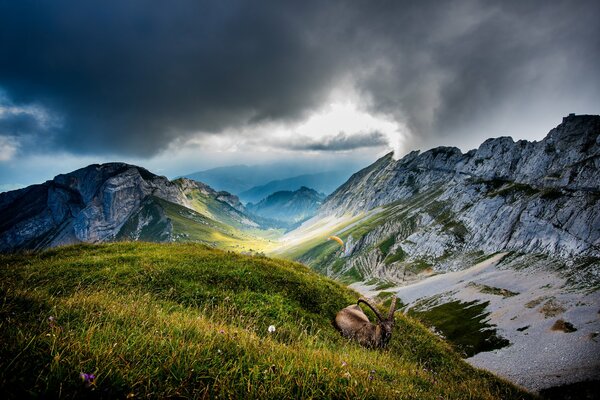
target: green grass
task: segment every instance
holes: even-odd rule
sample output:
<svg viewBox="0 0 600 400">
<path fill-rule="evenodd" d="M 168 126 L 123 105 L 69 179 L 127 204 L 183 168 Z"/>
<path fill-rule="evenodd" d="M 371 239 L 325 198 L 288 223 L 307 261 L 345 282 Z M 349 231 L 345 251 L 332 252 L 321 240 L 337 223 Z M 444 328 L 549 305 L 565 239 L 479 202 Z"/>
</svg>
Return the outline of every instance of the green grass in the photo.
<svg viewBox="0 0 600 400">
<path fill-rule="evenodd" d="M 539 193 L 539 189 L 535 188 L 530 185 L 516 182 L 510 182 L 503 186 L 499 189 L 491 192 L 488 197 L 494 197 L 498 196 L 507 197 L 512 196 L 517 194 L 521 194 L 527 196 L 531 196 L 535 195 Z"/>
<path fill-rule="evenodd" d="M 42 253 L 0 256 L 0 385 L 5 398 L 43 397 L 50 398 L 168 398 L 358 398 L 429 399 L 447 398 L 508 399 L 532 398 L 528 394 L 490 374 L 470 367 L 448 345 L 411 318 L 397 315 L 394 335 L 387 351 L 368 350 L 341 337 L 331 323 L 338 309 L 356 302 L 357 294 L 297 263 L 216 250 L 197 244 L 114 243 L 103 245 L 80 245 L 50 250 Z M 80 372 L 96 374 L 93 385 L 86 386 L 79 377 Z M 272 334 L 267 331 L 269 324 L 277 328 Z"/>
<path fill-rule="evenodd" d="M 433 327 L 454 345 L 456 349 L 466 357 L 470 357 L 477 353 L 501 348 L 510 345 L 509 341 L 497 335 L 494 327 L 488 324 L 489 312 L 485 311 L 490 302 L 480 302 L 474 301 L 470 302 L 452 301 L 440 304 L 436 304 L 439 299 L 431 298 L 410 309 L 408 314 L 420 320 L 427 325 Z"/>
<path fill-rule="evenodd" d="M 478 284 L 471 282 L 467 285 L 475 288 L 481 292 L 481 293 L 501 296 L 504 298 L 511 297 L 515 296 L 519 294 L 518 292 L 514 292 L 504 288 L 499 288 L 486 285 L 482 284 Z"/>
<path fill-rule="evenodd" d="M 405 265 L 405 270 L 415 275 L 428 270 L 433 266 L 431 263 L 426 260 L 422 259 L 417 259 Z"/>
<path fill-rule="evenodd" d="M 395 237 L 391 236 L 379 244 L 378 248 L 380 249 L 381 253 L 385 256 L 387 256 L 391 247 L 395 242 Z"/>
<path fill-rule="evenodd" d="M 394 254 L 390 254 L 384 259 L 384 263 L 387 265 L 391 264 L 391 263 L 399 261 L 403 261 L 406 257 L 407 255 L 401 247 L 398 247 L 395 252 Z"/>
<path fill-rule="evenodd" d="M 268 240 L 259 237 L 258 232 L 248 232 L 238 229 L 233 226 L 210 218 L 204 215 L 182 206 L 159 199 L 155 199 L 164 209 L 173 226 L 173 231 L 177 242 L 186 242 L 193 241 L 226 250 L 247 251 L 262 251 L 269 246 Z"/>
<path fill-rule="evenodd" d="M 378 291 L 388 289 L 397 285 L 397 283 L 389 281 L 381 281 L 374 289 Z"/>
<path fill-rule="evenodd" d="M 401 248 L 396 250 L 394 254 L 388 254 L 395 242 L 401 242 L 417 230 L 417 216 L 411 214 L 433 202 L 435 198 L 441 194 L 443 189 L 439 188 L 416 194 L 405 200 L 400 200 L 389 204 L 373 213 L 356 215 L 351 218 L 347 217 L 338 224 L 317 235 L 311 236 L 298 245 L 285 249 L 278 249 L 277 254 L 287 259 L 301 261 L 318 272 L 334 271 L 338 263 L 338 248 L 332 243 L 327 241 L 327 237 L 334 235 L 338 236 L 346 242 L 351 236 L 355 243 L 365 236 L 387 223 L 398 223 L 398 227 L 394 235 L 385 239 L 376 245 L 360 250 L 361 254 L 377 247 L 385 255 L 385 264 L 390 264 L 395 261 L 402 261 L 405 255 Z M 346 284 L 362 280 L 362 274 L 355 269 L 348 269 L 339 274 L 332 274 Z M 463 225 L 454 221 L 445 221 L 447 229 L 453 232 L 458 236 L 464 237 L 467 232 Z M 353 253 L 354 257 L 359 253 Z"/>
</svg>

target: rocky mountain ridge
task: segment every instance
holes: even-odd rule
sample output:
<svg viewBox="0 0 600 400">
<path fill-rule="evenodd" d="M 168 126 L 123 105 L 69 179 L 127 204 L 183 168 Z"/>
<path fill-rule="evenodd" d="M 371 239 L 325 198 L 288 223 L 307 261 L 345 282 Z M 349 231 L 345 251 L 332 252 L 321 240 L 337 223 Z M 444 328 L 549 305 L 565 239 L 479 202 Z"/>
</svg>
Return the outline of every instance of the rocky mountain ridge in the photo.
<svg viewBox="0 0 600 400">
<path fill-rule="evenodd" d="M 346 240 L 345 253 L 339 257 L 334 246 L 317 241 L 294 257 L 330 275 L 355 280 L 367 280 L 372 277 L 400 282 L 418 275 L 464 268 L 483 255 L 509 251 L 524 254 L 538 254 L 548 265 L 595 265 L 594 269 L 581 267 L 587 275 L 600 273 L 600 116 L 569 115 L 540 142 L 515 141 L 507 137 L 486 140 L 478 149 L 463 154 L 458 148 L 438 147 L 422 153 L 415 151 L 396 161 L 390 153 L 354 175 L 326 199 L 317 216 L 306 223 L 299 231 L 316 232 L 324 220 L 340 220 L 336 228 L 320 235 L 336 234 Z M 598 276 L 590 281 L 598 283 Z"/>
<path fill-rule="evenodd" d="M 480 147 L 464 154 L 456 147 L 438 147 L 422 153 L 415 151 L 394 162 L 391 153 L 355 174 L 329 197 L 322 210 L 324 213 L 366 210 L 412 196 L 416 185 L 422 190 L 436 184 L 473 178 L 488 181 L 497 180 L 531 185 L 537 188 L 555 188 L 570 191 L 587 191 L 596 192 L 600 190 L 600 178 L 597 173 L 600 165 L 600 116 L 590 115 L 572 115 L 567 117 L 540 142 L 521 140 L 514 142 L 511 137 L 501 137 L 486 140 Z M 368 190 L 355 190 L 360 187 L 374 189 L 375 193 Z"/>
<path fill-rule="evenodd" d="M 142 232 L 154 231 L 152 239 L 160 241 L 172 240 L 173 228 L 171 220 L 165 215 L 164 207 L 157 203 L 162 201 L 192 210 L 199 197 L 217 205 L 220 215 L 227 216 L 227 223 L 235 222 L 241 226 L 258 227 L 257 223 L 245 214 L 245 209 L 237 197 L 225 192 L 218 192 L 203 183 L 184 178 L 171 182 L 166 177 L 158 176 L 140 167 L 123 163 L 109 163 L 100 165 L 96 164 L 66 174 L 62 174 L 47 182 L 18 190 L 0 194 L 0 251 L 12 251 L 20 249 L 37 249 L 82 242 L 94 243 L 114 240 L 119 238 L 136 240 L 145 238 Z M 218 220 L 212 212 L 208 217 Z"/>
</svg>

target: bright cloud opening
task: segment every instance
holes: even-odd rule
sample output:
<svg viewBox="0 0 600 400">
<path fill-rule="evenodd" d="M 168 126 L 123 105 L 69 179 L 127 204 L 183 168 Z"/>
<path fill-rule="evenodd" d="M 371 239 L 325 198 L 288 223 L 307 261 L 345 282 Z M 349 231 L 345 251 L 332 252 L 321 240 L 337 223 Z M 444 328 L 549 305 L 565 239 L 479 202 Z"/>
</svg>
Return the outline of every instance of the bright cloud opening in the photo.
<svg viewBox="0 0 600 400">
<path fill-rule="evenodd" d="M 263 152 L 284 151 L 310 153 L 333 152 L 346 152 L 364 148 L 382 149 L 387 148 L 393 150 L 396 156 L 400 156 L 408 131 L 405 125 L 384 115 L 379 115 L 371 113 L 352 101 L 331 102 L 307 117 L 304 121 L 293 123 L 270 122 L 248 125 L 240 129 L 232 129 L 216 134 L 200 133 L 196 136 L 187 140 L 186 145 L 202 149 L 210 148 L 214 152 L 228 152 L 251 151 L 257 153 Z M 172 143 L 172 148 L 181 147 L 181 143 Z"/>
<path fill-rule="evenodd" d="M 0 162 L 4 162 L 9 161 L 13 158 L 17 151 L 19 146 L 17 141 L 13 137 L 0 136 Z"/>
</svg>

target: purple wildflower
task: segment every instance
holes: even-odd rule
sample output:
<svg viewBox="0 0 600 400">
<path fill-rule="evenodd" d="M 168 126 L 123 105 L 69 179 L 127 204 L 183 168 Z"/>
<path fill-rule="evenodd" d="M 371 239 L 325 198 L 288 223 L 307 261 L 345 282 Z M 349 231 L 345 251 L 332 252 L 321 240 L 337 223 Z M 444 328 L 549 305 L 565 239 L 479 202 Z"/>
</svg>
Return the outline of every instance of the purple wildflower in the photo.
<svg viewBox="0 0 600 400">
<path fill-rule="evenodd" d="M 95 378 L 96 378 L 94 374 L 90 374 L 82 372 L 80 374 L 80 378 L 81 378 L 83 383 L 88 387 L 94 384 Z"/>
<path fill-rule="evenodd" d="M 369 375 L 368 377 L 369 381 L 372 381 L 374 378 L 374 376 L 376 372 L 375 370 L 371 370 Z"/>
</svg>

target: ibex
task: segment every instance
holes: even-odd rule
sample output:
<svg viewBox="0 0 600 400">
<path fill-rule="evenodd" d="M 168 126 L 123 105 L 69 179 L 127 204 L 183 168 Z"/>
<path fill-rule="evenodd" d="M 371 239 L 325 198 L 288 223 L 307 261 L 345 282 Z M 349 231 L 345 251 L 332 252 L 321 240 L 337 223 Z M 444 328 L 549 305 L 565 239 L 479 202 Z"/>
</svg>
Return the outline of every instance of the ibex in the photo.
<svg viewBox="0 0 600 400">
<path fill-rule="evenodd" d="M 356 305 L 352 305 L 345 308 L 338 312 L 335 318 L 335 324 L 343 336 L 352 339 L 356 340 L 363 346 L 371 348 L 385 348 L 390 340 L 394 323 L 394 315 L 397 298 L 393 297 L 388 316 L 386 319 L 382 318 L 378 310 L 365 299 L 360 297 Z M 366 315 L 358 305 L 362 302 L 372 309 L 379 321 L 376 325 L 371 323 Z"/>
</svg>

